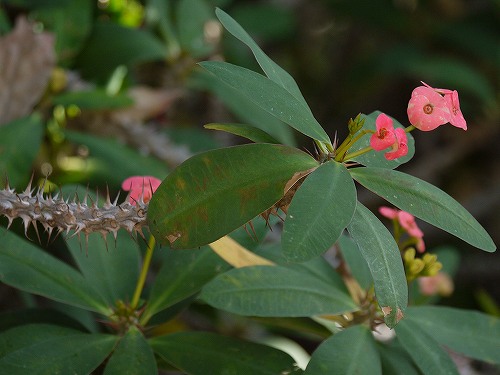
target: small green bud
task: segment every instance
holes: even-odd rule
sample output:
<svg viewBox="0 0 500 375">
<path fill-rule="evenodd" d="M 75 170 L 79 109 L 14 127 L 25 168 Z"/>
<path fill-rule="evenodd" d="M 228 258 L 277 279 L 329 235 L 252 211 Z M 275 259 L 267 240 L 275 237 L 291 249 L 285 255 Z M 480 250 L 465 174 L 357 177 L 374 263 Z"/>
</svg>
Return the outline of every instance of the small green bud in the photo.
<svg viewBox="0 0 500 375">
<path fill-rule="evenodd" d="M 363 118 L 362 120 L 361 115 L 361 113 L 360 113 L 353 119 L 351 118 L 348 123 L 348 128 L 350 135 L 353 135 L 359 131 L 364 125 L 365 119 Z"/>
</svg>

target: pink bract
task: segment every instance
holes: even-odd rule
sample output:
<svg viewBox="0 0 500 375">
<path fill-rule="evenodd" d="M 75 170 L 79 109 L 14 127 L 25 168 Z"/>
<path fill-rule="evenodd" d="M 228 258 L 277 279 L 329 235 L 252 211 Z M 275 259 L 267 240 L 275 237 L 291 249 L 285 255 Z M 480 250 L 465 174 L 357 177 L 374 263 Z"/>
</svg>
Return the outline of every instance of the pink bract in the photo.
<svg viewBox="0 0 500 375">
<path fill-rule="evenodd" d="M 435 129 L 439 126 L 445 124 L 451 120 L 451 114 L 446 99 L 432 88 L 424 86 L 419 86 L 413 90 L 411 98 L 408 105 L 407 112 L 410 123 L 421 131 L 430 131 Z"/>
<path fill-rule="evenodd" d="M 398 220 L 401 226 L 407 231 L 410 236 L 414 237 L 419 238 L 423 237 L 423 233 L 418 226 L 413 215 L 405 211 L 400 211 L 398 214 Z"/>
<path fill-rule="evenodd" d="M 450 124 L 454 126 L 462 129 L 467 131 L 467 126 L 466 121 L 461 111 L 459 101 L 458 92 L 455 90 L 449 93 L 445 93 L 444 98 L 448 106 L 448 108 L 451 114 Z"/>
<path fill-rule="evenodd" d="M 134 205 L 142 198 L 143 202 L 148 202 L 151 198 L 153 194 L 159 186 L 161 184 L 161 180 L 152 176 L 131 176 L 123 181 L 122 185 L 122 189 L 129 192 L 129 200 L 130 204 Z"/>
<path fill-rule="evenodd" d="M 384 206 L 380 206 L 382 207 L 379 207 L 379 213 L 385 217 L 391 219 L 393 219 L 397 218 L 399 210 Z"/>
<path fill-rule="evenodd" d="M 387 160 L 393 160 L 400 157 L 405 156 L 408 152 L 407 140 L 407 136 L 405 130 L 401 128 L 395 128 L 395 134 L 396 138 L 395 142 L 392 146 L 392 151 L 388 152 L 384 155 Z"/>
<path fill-rule="evenodd" d="M 388 116 L 382 113 L 376 118 L 376 132 L 371 136 L 370 141 L 370 145 L 374 150 L 379 151 L 383 150 L 393 145 L 396 140 L 396 137 L 394 131 L 393 120 Z"/>
</svg>

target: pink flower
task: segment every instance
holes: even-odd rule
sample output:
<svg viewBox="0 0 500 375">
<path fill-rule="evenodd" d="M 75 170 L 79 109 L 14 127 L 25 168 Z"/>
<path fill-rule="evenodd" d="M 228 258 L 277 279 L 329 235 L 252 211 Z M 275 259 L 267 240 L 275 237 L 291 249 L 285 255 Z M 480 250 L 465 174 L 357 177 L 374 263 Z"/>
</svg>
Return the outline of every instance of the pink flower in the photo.
<svg viewBox="0 0 500 375">
<path fill-rule="evenodd" d="M 439 126 L 448 123 L 453 119 L 447 101 L 441 94 L 431 87 L 425 86 L 419 86 L 413 90 L 411 98 L 408 105 L 407 111 L 410 123 L 417 128 L 423 131 L 430 131 L 435 129 Z"/>
<path fill-rule="evenodd" d="M 422 231 L 418 226 L 413 215 L 405 211 L 399 210 L 383 206 L 379 208 L 379 213 L 385 217 L 393 220 L 397 220 L 399 224 L 408 234 L 408 235 L 416 240 L 416 249 L 421 253 L 425 251 L 425 244 L 423 240 L 424 233 Z"/>
<path fill-rule="evenodd" d="M 453 281 L 449 275 L 443 272 L 440 272 L 433 276 L 419 277 L 418 280 L 420 292 L 424 295 L 428 296 L 432 296 L 438 294 L 441 296 L 448 296 L 452 294 L 454 287 Z"/>
<path fill-rule="evenodd" d="M 122 185 L 122 189 L 126 191 L 130 191 L 129 196 L 129 203 L 136 206 L 136 202 L 142 199 L 145 203 L 149 201 L 154 193 L 161 183 L 161 180 L 151 176 L 131 176 L 123 181 Z"/>
<path fill-rule="evenodd" d="M 383 215 L 385 217 L 391 219 L 396 219 L 398 215 L 399 210 L 391 208 L 385 206 L 381 206 L 380 208 L 379 206 L 379 213 Z"/>
<path fill-rule="evenodd" d="M 417 225 L 415 219 L 415 217 L 411 214 L 407 212 L 403 211 L 399 211 L 398 214 L 398 220 L 400 224 L 407 232 L 410 236 L 414 237 L 419 238 L 423 237 L 423 233 Z"/>
<path fill-rule="evenodd" d="M 396 139 L 392 147 L 392 151 L 388 152 L 384 155 L 387 160 L 393 160 L 400 157 L 405 156 L 408 152 L 407 140 L 407 136 L 405 130 L 401 128 L 396 128 L 394 132 Z"/>
<path fill-rule="evenodd" d="M 376 132 L 371 136 L 370 141 L 370 145 L 374 150 L 379 151 L 383 150 L 393 145 L 396 141 L 396 136 L 394 131 L 393 120 L 388 116 L 382 113 L 376 118 Z"/>
<path fill-rule="evenodd" d="M 433 88 L 424 82 L 422 82 L 425 86 L 432 89 L 440 94 L 442 94 L 445 100 L 451 116 L 449 123 L 454 126 L 467 130 L 467 125 L 460 108 L 458 93 L 456 90 Z"/>
</svg>

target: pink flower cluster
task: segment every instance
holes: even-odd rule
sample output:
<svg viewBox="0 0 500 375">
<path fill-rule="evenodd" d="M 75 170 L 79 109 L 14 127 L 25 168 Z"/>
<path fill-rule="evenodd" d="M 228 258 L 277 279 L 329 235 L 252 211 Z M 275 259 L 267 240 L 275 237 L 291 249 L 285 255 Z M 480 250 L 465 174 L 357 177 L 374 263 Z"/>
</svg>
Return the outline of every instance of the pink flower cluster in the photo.
<svg viewBox="0 0 500 375">
<path fill-rule="evenodd" d="M 146 203 L 150 200 L 153 194 L 162 182 L 159 179 L 151 176 L 131 176 L 123 181 L 122 185 L 122 189 L 126 191 L 130 191 L 129 196 L 129 200 L 130 204 L 134 205 L 142 198 L 143 202 Z"/>
<path fill-rule="evenodd" d="M 425 244 L 423 240 L 424 233 L 422 231 L 418 226 L 413 215 L 407 212 L 400 210 L 383 206 L 379 208 L 380 214 L 390 219 L 397 220 L 403 229 L 407 232 L 409 236 L 415 238 L 417 241 L 416 246 L 417 250 L 421 253 L 425 251 Z"/>
<path fill-rule="evenodd" d="M 424 86 L 420 86 L 414 89 L 407 109 L 408 117 L 411 124 L 420 130 L 425 131 L 431 131 L 444 124 L 449 123 L 453 126 L 467 130 L 467 125 L 460 108 L 458 93 L 456 90 L 434 88 L 422 82 Z"/>
<path fill-rule="evenodd" d="M 379 151 L 386 149 L 390 147 L 391 151 L 385 153 L 384 157 L 388 160 L 392 160 L 403 156 L 408 153 L 407 138 L 405 130 L 401 128 L 394 128 L 393 121 L 390 117 L 382 113 L 376 118 L 376 132 L 370 137 L 370 145 L 374 150 Z"/>
</svg>

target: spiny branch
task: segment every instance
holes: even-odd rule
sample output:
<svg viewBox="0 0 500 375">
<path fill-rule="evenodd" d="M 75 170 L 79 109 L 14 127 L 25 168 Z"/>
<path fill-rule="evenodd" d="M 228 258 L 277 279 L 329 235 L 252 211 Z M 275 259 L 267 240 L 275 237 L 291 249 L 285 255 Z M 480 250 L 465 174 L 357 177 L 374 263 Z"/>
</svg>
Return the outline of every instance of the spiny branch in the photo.
<svg viewBox="0 0 500 375">
<path fill-rule="evenodd" d="M 142 197 L 136 201 L 134 206 L 127 201 L 117 205 L 118 195 L 112 203 L 108 191 L 105 203 L 100 207 L 86 194 L 81 202 L 76 194 L 71 201 L 62 197 L 60 193 L 54 195 L 48 194 L 44 195 L 43 188 L 33 189 L 31 181 L 23 192 L 17 193 L 7 185 L 6 189 L 0 190 L 0 216 L 5 216 L 8 220 L 8 229 L 15 218 L 22 219 L 26 236 L 30 225 L 33 225 L 38 236 L 37 223 L 41 224 L 50 237 L 54 231 L 58 234 L 64 232 L 73 236 L 83 234 L 87 242 L 90 233 L 100 233 L 105 239 L 108 233 L 112 233 L 115 240 L 120 229 L 124 229 L 133 236 L 137 234 L 143 237 L 143 228 L 147 226 L 146 219 L 148 204 L 143 201 Z M 88 205 L 87 200 L 92 201 Z"/>
</svg>

